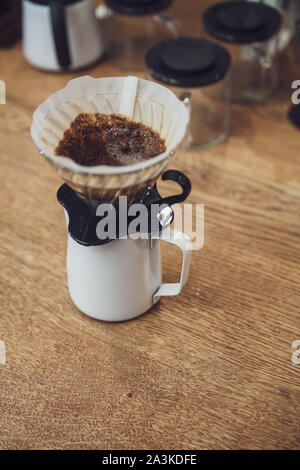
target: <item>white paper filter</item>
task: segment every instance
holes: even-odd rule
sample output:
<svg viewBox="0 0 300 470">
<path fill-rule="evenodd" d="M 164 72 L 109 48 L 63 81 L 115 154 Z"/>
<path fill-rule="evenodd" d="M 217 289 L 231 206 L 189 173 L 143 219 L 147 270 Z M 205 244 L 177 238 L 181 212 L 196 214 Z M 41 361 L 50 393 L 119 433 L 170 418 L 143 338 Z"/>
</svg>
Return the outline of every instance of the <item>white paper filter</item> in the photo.
<svg viewBox="0 0 300 470">
<path fill-rule="evenodd" d="M 31 135 L 41 154 L 47 158 L 56 168 L 60 176 L 78 193 L 88 202 L 94 206 L 101 200 L 112 203 L 121 195 L 128 195 L 128 203 L 141 201 L 144 196 L 154 183 L 165 168 L 185 134 L 189 118 L 188 111 L 183 103 L 167 88 L 153 82 L 142 79 L 135 79 L 135 85 L 132 77 L 121 77 L 96 79 L 86 76 L 71 80 L 65 88 L 51 96 L 34 111 Z M 166 152 L 146 161 L 132 165 L 117 167 L 102 165 L 90 167 L 80 165 L 65 156 L 55 156 L 55 150 L 65 131 L 70 128 L 71 122 L 81 113 L 90 113 L 119 114 L 130 108 L 131 119 L 149 126 L 156 130 L 165 141 L 166 145 Z M 132 95 L 133 88 L 137 95 Z M 127 90 L 131 90 L 131 95 Z"/>
</svg>

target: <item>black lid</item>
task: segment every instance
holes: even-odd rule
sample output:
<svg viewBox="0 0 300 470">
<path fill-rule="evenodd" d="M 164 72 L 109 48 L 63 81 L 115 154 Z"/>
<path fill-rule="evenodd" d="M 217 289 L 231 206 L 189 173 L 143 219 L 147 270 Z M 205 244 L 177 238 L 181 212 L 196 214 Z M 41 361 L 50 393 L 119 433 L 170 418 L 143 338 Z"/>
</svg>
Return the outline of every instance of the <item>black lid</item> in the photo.
<svg viewBox="0 0 300 470">
<path fill-rule="evenodd" d="M 106 4 L 114 11 L 122 14 L 135 16 L 138 15 L 142 15 L 153 14 L 161 11 L 169 7 L 173 0 L 106 0 Z"/>
<path fill-rule="evenodd" d="M 26 0 L 28 1 L 32 3 L 33 3 L 45 6 L 49 6 L 53 1 L 54 0 Z M 61 0 L 66 6 L 74 4 L 79 2 L 83 0 Z"/>
<path fill-rule="evenodd" d="M 289 111 L 288 116 L 289 119 L 292 124 L 296 127 L 300 129 L 300 105 L 292 105 L 292 106 Z"/>
<path fill-rule="evenodd" d="M 208 34 L 219 40 L 233 43 L 246 44 L 256 42 L 261 42 L 270 39 L 278 30 L 281 24 L 281 16 L 278 10 L 262 3 L 256 3 L 243 1 L 243 2 L 230 1 L 225 3 L 219 3 L 206 10 L 203 17 L 204 26 Z"/>
<path fill-rule="evenodd" d="M 223 79 L 227 72 L 231 62 L 230 54 L 224 47 L 203 39 L 183 38 L 161 41 L 148 51 L 145 58 L 148 69 L 151 75 L 156 79 L 166 84 L 184 87 L 201 87 L 215 83 Z"/>
</svg>

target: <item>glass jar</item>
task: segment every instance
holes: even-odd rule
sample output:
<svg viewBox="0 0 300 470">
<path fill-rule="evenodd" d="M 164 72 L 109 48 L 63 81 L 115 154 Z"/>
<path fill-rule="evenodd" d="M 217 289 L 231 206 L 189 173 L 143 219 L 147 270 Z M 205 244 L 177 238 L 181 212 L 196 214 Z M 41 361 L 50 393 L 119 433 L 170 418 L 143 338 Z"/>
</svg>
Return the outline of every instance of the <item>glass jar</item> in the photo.
<svg viewBox="0 0 300 470">
<path fill-rule="evenodd" d="M 255 2 L 260 2 L 278 9 L 281 13 L 283 18 L 282 27 L 279 34 L 278 42 L 278 46 L 279 50 L 283 50 L 287 45 L 291 39 L 294 35 L 295 31 L 295 22 L 297 15 L 297 11 L 299 11 L 300 5 L 299 0 L 249 0 Z"/>
<path fill-rule="evenodd" d="M 277 36 L 281 23 L 281 15 L 277 10 L 267 5 L 260 3 L 230 1 L 225 3 L 219 3 L 211 7 L 204 13 L 203 20 L 207 34 L 221 42 L 226 44 L 232 58 L 232 102 L 263 102 L 271 96 L 278 84 L 277 49 Z"/>
<path fill-rule="evenodd" d="M 157 42 L 161 40 L 179 36 L 179 27 L 176 21 L 169 16 L 163 15 L 162 12 L 172 5 L 172 0 L 106 0 L 106 4 L 111 13 L 109 21 L 110 33 L 110 49 L 112 61 L 119 67 L 125 70 L 136 71 L 145 69 L 144 58 L 145 52 Z"/>
<path fill-rule="evenodd" d="M 230 111 L 230 76 L 229 69 L 231 61 L 230 55 L 224 47 L 203 39 L 180 38 L 161 42 L 149 50 L 146 55 L 146 65 L 151 76 L 164 84 L 168 84 L 181 100 L 183 100 L 190 111 L 190 123 L 185 140 L 184 149 L 189 150 L 201 149 L 222 142 L 228 134 Z"/>
</svg>

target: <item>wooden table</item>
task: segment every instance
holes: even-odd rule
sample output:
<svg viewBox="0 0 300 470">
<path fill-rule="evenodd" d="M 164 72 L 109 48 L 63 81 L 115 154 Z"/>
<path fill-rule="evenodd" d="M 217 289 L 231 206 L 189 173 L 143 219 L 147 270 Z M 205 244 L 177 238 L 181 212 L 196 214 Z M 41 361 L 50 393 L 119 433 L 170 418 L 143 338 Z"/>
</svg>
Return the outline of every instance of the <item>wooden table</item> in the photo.
<svg viewBox="0 0 300 470">
<path fill-rule="evenodd" d="M 81 314 L 68 297 L 65 267 L 66 231 L 62 209 L 56 201 L 56 191 L 62 181 L 38 153 L 28 133 L 34 108 L 49 95 L 64 86 L 71 75 L 46 74 L 30 68 L 22 58 L 21 45 L 11 49 L 0 52 L 0 78 L 7 82 L 7 104 L 0 107 L 1 216 L 0 221 L 0 339 L 6 343 L 6 365 L 0 365 L 0 447 L 6 449 L 177 449 L 300 448 L 299 365 L 292 363 L 292 342 L 300 339 L 300 262 L 300 134 L 286 119 L 291 93 L 291 81 L 300 78 L 300 67 L 292 64 L 290 51 L 281 58 L 281 87 L 268 104 L 249 107 L 233 106 L 231 137 L 219 146 L 197 153 L 178 153 L 171 166 L 184 171 L 192 180 L 193 190 L 188 202 L 205 204 L 205 245 L 202 251 L 193 253 L 190 278 L 182 294 L 176 298 L 163 299 L 152 311 L 134 321 L 118 324 L 101 323 Z M 167 280 L 175 282 L 181 265 L 172 248 L 165 247 L 163 265 Z M 106 61 L 88 72 L 95 77 L 119 75 L 120 71 Z"/>
</svg>

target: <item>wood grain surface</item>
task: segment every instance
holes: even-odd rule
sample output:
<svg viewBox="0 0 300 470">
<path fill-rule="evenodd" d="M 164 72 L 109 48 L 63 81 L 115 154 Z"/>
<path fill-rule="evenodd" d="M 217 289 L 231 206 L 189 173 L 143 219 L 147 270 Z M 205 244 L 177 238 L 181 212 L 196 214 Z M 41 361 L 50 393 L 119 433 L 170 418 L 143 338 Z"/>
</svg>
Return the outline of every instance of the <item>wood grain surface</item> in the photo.
<svg viewBox="0 0 300 470">
<path fill-rule="evenodd" d="M 29 130 L 34 109 L 51 94 L 64 86 L 73 75 L 46 74 L 30 67 L 23 59 L 21 44 L 14 47 L 0 52 L 0 78 L 7 83 L 7 105 L 0 105 L 0 206 L 0 339 L 6 343 L 6 365 L 0 365 L 0 449 L 19 449 L 276 449 L 300 449 L 300 365 L 292 363 L 292 342 L 300 339 L 300 154 L 300 132 L 290 125 L 286 117 L 290 102 L 292 80 L 300 79 L 300 66 L 294 63 L 292 47 L 281 57 L 281 86 L 268 104 L 249 107 L 233 105 L 230 138 L 220 145 L 202 152 L 178 153 L 171 166 L 183 171 L 192 179 L 193 189 L 189 202 L 205 204 L 205 246 L 193 255 L 189 280 L 180 297 L 164 299 L 147 314 L 134 321 L 118 324 L 101 323 L 81 314 L 68 297 L 65 267 L 66 232 L 62 208 L 56 201 L 56 191 L 61 182 L 55 172 L 38 153 L 30 137 Z M 200 35 L 200 13 L 210 2 L 185 1 L 175 4 L 175 12 L 181 15 L 183 24 L 189 34 Z M 176 281 L 181 265 L 174 248 L 163 247 L 163 265 L 166 281 Z M 123 75 L 107 60 L 88 71 L 94 77 Z"/>
</svg>

